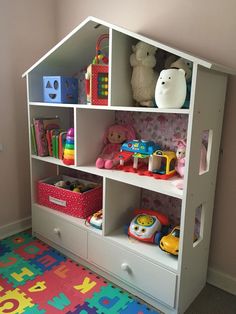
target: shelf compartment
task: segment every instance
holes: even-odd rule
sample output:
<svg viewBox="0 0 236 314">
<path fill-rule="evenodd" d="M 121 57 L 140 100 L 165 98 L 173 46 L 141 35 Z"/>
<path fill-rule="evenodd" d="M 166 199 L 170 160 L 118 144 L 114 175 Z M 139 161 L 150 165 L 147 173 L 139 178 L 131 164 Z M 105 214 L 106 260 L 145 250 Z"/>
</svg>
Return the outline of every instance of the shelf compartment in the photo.
<svg viewBox="0 0 236 314">
<path fill-rule="evenodd" d="M 130 63 L 130 57 L 133 53 L 133 48 L 139 41 L 139 39 L 112 29 L 110 30 L 112 42 L 110 55 L 111 67 L 109 79 L 110 85 L 110 100 L 109 102 L 110 106 L 136 108 L 136 102 L 133 98 L 133 92 L 131 84 L 133 69 Z M 175 61 L 180 59 L 180 56 L 168 53 L 167 51 L 158 48 L 155 54 L 156 64 L 153 69 L 157 78 L 162 70 L 170 68 L 172 63 L 175 62 L 175 67 L 181 66 L 189 75 L 188 81 L 186 83 L 188 92 L 186 96 L 186 100 L 184 104 L 184 108 L 188 108 L 190 104 L 191 84 L 191 76 L 193 63 L 189 60 L 182 58 L 181 61 Z M 150 41 L 145 39 L 145 42 L 154 47 L 157 47 Z M 138 59 L 139 65 L 144 61 L 139 59 Z"/>
<path fill-rule="evenodd" d="M 109 102 L 111 106 L 130 106 L 131 108 L 133 102 L 131 86 L 130 79 L 131 81 L 132 70 L 129 59 L 132 52 L 132 46 L 136 41 L 135 39 L 120 32 L 113 30 L 111 31 L 112 37 L 112 50 L 110 54 L 111 56 L 111 64 L 112 64 L 109 78 L 110 84 L 110 100 Z"/>
<path fill-rule="evenodd" d="M 108 127 L 114 124 L 123 125 L 125 124 L 130 125 L 134 128 L 136 135 L 135 139 L 154 141 L 156 143 L 164 150 L 170 150 L 175 151 L 177 147 L 174 139 L 179 138 L 186 138 L 186 134 L 188 126 L 188 115 L 184 114 L 172 113 L 171 114 L 165 113 L 141 112 L 107 110 L 87 110 L 86 108 L 76 109 L 77 143 L 77 165 L 80 166 L 95 165 L 97 159 L 104 146 L 104 135 L 106 132 Z"/>
<path fill-rule="evenodd" d="M 115 111 L 97 111 L 82 109 L 78 109 L 76 117 L 77 149 L 77 166 L 93 163 L 95 164 L 97 157 L 102 149 L 103 145 L 103 140 L 105 131 L 107 127 L 115 123 Z"/>
<path fill-rule="evenodd" d="M 127 231 L 130 223 L 134 216 L 133 209 L 152 209 L 164 214 L 169 218 L 170 225 L 179 224 L 180 220 L 181 206 L 181 201 L 172 199 L 154 192 L 152 196 L 150 191 L 121 182 L 109 179 L 106 179 L 104 185 L 104 231 L 104 236 L 134 252 L 141 254 L 152 261 L 172 270 L 177 271 L 178 265 L 178 257 L 174 257 L 162 251 L 156 243 L 144 243 L 128 236 Z"/>
<path fill-rule="evenodd" d="M 97 40 L 99 36 L 105 33 L 109 33 L 109 29 L 110 28 L 93 21 L 89 21 L 86 25 L 82 25 L 74 31 L 69 34 L 44 56 L 30 69 L 29 78 L 29 101 L 43 101 L 43 86 L 42 77 L 45 75 L 53 75 L 74 76 L 90 64 L 95 56 L 95 49 Z"/>
<path fill-rule="evenodd" d="M 30 106 L 30 123 L 33 123 L 33 119 L 36 118 L 58 117 L 59 117 L 60 121 L 60 126 L 61 128 L 68 129 L 69 127 L 73 127 L 74 123 L 74 109 L 71 107 L 64 107 L 56 105 L 57 106 Z"/>
<path fill-rule="evenodd" d="M 71 179 L 80 181 L 86 184 L 91 183 L 98 185 L 96 191 L 90 190 L 86 192 L 82 193 L 77 196 L 75 192 L 62 190 L 63 193 L 60 193 L 60 188 L 55 188 L 57 189 L 49 192 L 47 192 L 47 188 L 44 192 L 42 188 L 47 187 L 46 183 L 41 186 L 41 193 L 43 204 L 44 205 L 49 202 L 55 210 L 61 211 L 68 215 L 70 214 L 78 217 L 79 214 L 84 215 L 81 211 L 85 205 L 89 212 L 90 210 L 90 205 L 94 206 L 94 209 L 97 205 L 94 202 L 94 197 L 93 193 L 96 194 L 95 198 L 101 203 L 99 208 L 96 209 L 98 210 L 102 208 L 102 185 L 103 181 L 102 178 L 95 175 L 79 171 L 72 168 L 62 166 L 42 161 L 42 159 L 48 157 L 42 157 L 41 159 L 33 158 L 32 161 L 32 200 L 35 204 L 38 200 L 39 195 L 38 190 L 39 186 L 38 185 L 39 181 L 44 181 L 48 182 L 50 188 L 50 183 L 58 179 L 58 182 L 62 178 L 66 178 L 63 180 Z M 82 202 L 84 206 L 80 207 L 80 202 Z M 77 201 L 78 202 L 77 206 L 76 202 L 73 206 L 72 203 Z M 73 193 L 70 197 L 67 193 Z M 68 203 L 69 209 L 66 208 Z M 45 198 L 46 194 L 48 196 Z M 50 201 L 50 196 L 52 197 Z M 71 209 L 73 211 L 70 213 Z M 72 201 L 72 197 L 74 196 Z"/>
<path fill-rule="evenodd" d="M 65 133 L 70 128 L 74 126 L 74 108 L 53 107 L 47 106 L 43 107 L 39 106 L 30 106 L 30 116 L 29 121 L 31 129 L 30 139 L 31 141 L 31 153 L 39 157 L 43 155 L 47 156 L 54 154 L 56 160 L 56 151 L 58 154 L 58 159 L 60 156 L 60 150 L 62 154 L 62 151 L 59 147 L 59 134 L 55 139 L 56 140 L 54 143 L 58 143 L 58 149 L 52 149 L 57 145 L 53 146 L 54 140 L 51 132 L 46 133 L 46 131 L 44 127 L 45 123 L 49 124 L 55 122 Z M 38 123 L 36 128 L 35 119 L 42 119 L 42 124 Z M 51 122 L 47 118 L 59 118 Z M 41 154 L 39 149 L 41 146 Z M 74 151 L 76 151 L 76 147 L 74 147 Z M 54 163 L 59 163 L 59 158 L 58 161 Z M 76 139 L 76 133 L 75 135 L 75 141 Z M 42 125 L 42 130 L 40 125 Z"/>
</svg>

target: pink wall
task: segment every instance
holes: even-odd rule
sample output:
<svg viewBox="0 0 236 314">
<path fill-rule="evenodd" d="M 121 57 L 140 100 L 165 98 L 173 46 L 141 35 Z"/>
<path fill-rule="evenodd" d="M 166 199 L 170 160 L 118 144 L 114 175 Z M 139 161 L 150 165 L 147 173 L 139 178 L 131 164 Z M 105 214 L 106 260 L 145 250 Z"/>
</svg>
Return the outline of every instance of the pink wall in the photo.
<svg viewBox="0 0 236 314">
<path fill-rule="evenodd" d="M 235 0 L 201 0 L 197 1 L 193 0 L 150 0 L 146 1 L 140 0 L 102 0 L 98 1 L 92 0 L 20 0 L 1 0 L 0 7 L 1 70 L 0 77 L 0 92 L 1 96 L 0 111 L 0 141 L 4 146 L 4 151 L 0 153 L 0 227 L 26 217 L 30 215 L 29 170 L 26 107 L 26 95 L 25 82 L 20 75 L 27 69 L 58 41 L 88 16 L 92 15 L 104 20 L 163 42 L 169 45 L 213 61 L 227 65 L 236 69 L 236 45 L 235 40 L 236 21 L 235 17 L 236 5 Z M 236 213 L 235 209 L 236 199 L 236 169 L 234 165 L 234 156 L 236 155 L 235 126 L 236 107 L 234 103 L 236 96 L 236 78 L 230 77 L 226 105 L 222 142 L 222 148 L 223 152 L 220 157 L 210 256 L 209 266 L 216 270 L 226 274 L 236 282 L 236 272 L 235 230 Z"/>
<path fill-rule="evenodd" d="M 117 1 L 105 0 L 96 1 L 92 0 L 71 0 L 69 5 L 67 0 L 59 0 L 57 16 L 58 38 L 59 40 L 88 16 L 94 16 L 157 40 L 182 50 L 188 51 L 193 54 L 236 69 L 236 44 L 235 39 L 236 21 L 235 16 L 236 4 L 234 0 L 223 1 L 219 0 L 187 0 L 150 0 L 146 1 L 140 0 L 121 0 Z M 236 268 L 235 231 L 236 212 L 235 208 L 236 200 L 236 171 L 234 157 L 236 155 L 235 126 L 236 108 L 235 104 L 236 94 L 236 77 L 230 77 L 227 96 L 222 141 L 222 148 L 223 152 L 220 157 L 213 224 L 209 266 L 215 270 L 231 276 L 236 286 Z"/>
<path fill-rule="evenodd" d="M 0 5 L 0 25 L 1 61 L 0 84 L 0 143 L 3 144 L 3 152 L 0 152 L 0 227 L 17 221 L 30 216 L 29 169 L 27 119 L 26 92 L 25 80 L 21 78 L 22 73 L 40 57 L 55 43 L 56 36 L 55 29 L 54 0 L 32 1 L 28 0 L 16 1 L 1 0 Z"/>
</svg>

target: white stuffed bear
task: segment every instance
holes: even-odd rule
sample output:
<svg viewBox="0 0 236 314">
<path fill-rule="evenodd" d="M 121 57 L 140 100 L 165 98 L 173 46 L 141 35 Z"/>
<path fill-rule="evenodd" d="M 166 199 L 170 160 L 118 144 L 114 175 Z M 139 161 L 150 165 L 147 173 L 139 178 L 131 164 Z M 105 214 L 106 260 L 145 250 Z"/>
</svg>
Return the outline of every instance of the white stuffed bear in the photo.
<svg viewBox="0 0 236 314">
<path fill-rule="evenodd" d="M 155 92 L 155 99 L 156 103 L 159 108 L 180 108 L 183 106 L 186 96 L 186 90 L 187 90 L 186 86 L 185 71 L 182 69 L 167 69 L 161 71 L 160 75 L 157 81 Z"/>
<path fill-rule="evenodd" d="M 133 52 L 130 57 L 130 63 L 133 68 L 131 83 L 133 94 L 133 99 L 136 100 L 139 105 L 149 107 L 153 106 L 153 101 L 155 93 L 155 88 L 158 75 L 153 69 L 156 64 L 156 60 L 155 55 L 157 48 L 146 43 L 140 41 L 134 46 L 131 47 Z"/>
<path fill-rule="evenodd" d="M 185 77 L 186 81 L 189 81 L 191 79 L 192 75 L 192 62 L 188 61 L 189 60 L 182 58 L 180 58 L 178 59 L 172 63 L 171 62 L 170 68 L 174 68 L 178 69 L 182 68 L 185 72 Z"/>
</svg>

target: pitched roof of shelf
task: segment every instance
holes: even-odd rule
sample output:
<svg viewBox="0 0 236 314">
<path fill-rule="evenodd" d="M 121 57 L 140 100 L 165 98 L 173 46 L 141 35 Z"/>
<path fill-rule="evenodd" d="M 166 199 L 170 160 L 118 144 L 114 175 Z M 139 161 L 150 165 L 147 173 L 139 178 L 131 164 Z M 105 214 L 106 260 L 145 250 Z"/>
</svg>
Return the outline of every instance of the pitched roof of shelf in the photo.
<svg viewBox="0 0 236 314">
<path fill-rule="evenodd" d="M 23 77 L 36 68 L 45 60 L 56 52 L 67 40 L 72 39 L 75 34 L 83 29 L 86 31 L 86 28 L 92 23 L 94 28 L 97 25 L 103 25 L 103 26 L 117 31 L 127 35 L 136 39 L 142 41 L 146 42 L 159 48 L 194 62 L 206 68 L 234 75 L 236 74 L 236 70 L 229 68 L 219 64 L 213 63 L 213 62 L 196 57 L 190 54 L 163 44 L 157 41 L 151 39 L 139 34 L 135 33 L 123 28 L 109 23 L 94 17 L 89 16 L 73 30 L 48 52 L 33 65 L 22 75 Z"/>
</svg>

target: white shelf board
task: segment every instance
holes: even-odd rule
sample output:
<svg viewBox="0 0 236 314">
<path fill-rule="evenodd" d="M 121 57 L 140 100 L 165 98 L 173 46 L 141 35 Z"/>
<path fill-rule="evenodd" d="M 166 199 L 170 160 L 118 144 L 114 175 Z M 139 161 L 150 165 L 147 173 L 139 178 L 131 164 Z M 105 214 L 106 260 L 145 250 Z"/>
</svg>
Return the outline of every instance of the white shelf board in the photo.
<svg viewBox="0 0 236 314">
<path fill-rule="evenodd" d="M 42 157 L 35 155 L 31 155 L 32 158 L 38 160 L 45 162 L 51 163 L 53 164 L 67 167 L 68 166 L 64 164 L 62 160 L 52 157 L 47 156 L 43 157 Z M 74 166 L 69 166 L 72 167 Z"/>
<path fill-rule="evenodd" d="M 155 244 L 142 243 L 142 242 L 129 237 L 125 234 L 123 228 L 120 228 L 108 235 L 104 237 L 112 241 L 121 245 L 127 249 L 136 253 L 151 261 L 152 262 L 161 266 L 176 273 L 177 273 L 178 269 L 178 257 L 176 257 L 164 252 Z"/>
<path fill-rule="evenodd" d="M 160 193 L 180 199 L 184 198 L 183 197 L 183 191 L 176 188 L 173 183 L 174 178 L 167 180 L 154 179 L 153 177 L 146 176 L 142 176 L 135 173 L 131 173 L 119 170 L 115 170 L 99 169 L 94 166 L 81 166 L 76 168 L 78 170 L 93 174 L 128 184 L 139 187 L 145 189 Z"/>
<path fill-rule="evenodd" d="M 119 170 L 115 170 L 99 169 L 93 165 L 85 166 L 74 166 L 76 165 L 69 166 L 65 165 L 62 160 L 52 157 L 43 157 L 32 155 L 32 158 L 57 165 L 62 166 L 92 174 L 99 176 L 128 184 L 156 192 L 163 194 L 180 199 L 184 198 L 183 197 L 183 191 L 175 187 L 173 183 L 174 177 L 167 180 L 154 179 L 153 177 L 146 176 L 142 176 L 135 173 L 131 173 Z"/>
<path fill-rule="evenodd" d="M 53 107 L 68 108 L 74 108 L 75 106 L 75 104 L 71 104 L 59 103 L 55 103 L 39 102 L 29 102 L 29 106 L 33 106 L 32 107 L 36 106 L 49 107 Z"/>
<path fill-rule="evenodd" d="M 151 107 L 151 108 L 147 107 L 143 107 L 123 106 L 105 106 L 85 105 L 76 105 L 77 108 L 100 110 L 106 110 L 123 111 L 142 112 L 161 113 L 180 114 L 189 114 L 190 110 L 188 109 L 163 109 L 155 107 Z"/>
<path fill-rule="evenodd" d="M 87 109 L 90 110 L 104 110 L 104 111 L 108 110 L 121 111 L 144 112 L 159 113 L 180 114 L 189 114 L 190 110 L 188 109 L 163 109 L 155 107 L 150 108 L 146 107 L 138 107 L 128 106 L 130 107 L 124 106 L 99 106 L 88 104 L 67 104 L 55 103 L 35 102 L 30 102 L 29 105 L 32 106 L 52 107 L 69 108 Z"/>
</svg>

